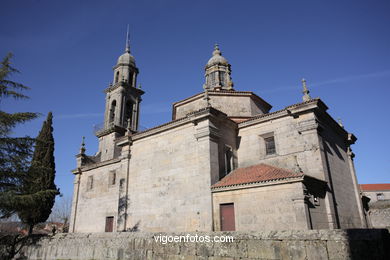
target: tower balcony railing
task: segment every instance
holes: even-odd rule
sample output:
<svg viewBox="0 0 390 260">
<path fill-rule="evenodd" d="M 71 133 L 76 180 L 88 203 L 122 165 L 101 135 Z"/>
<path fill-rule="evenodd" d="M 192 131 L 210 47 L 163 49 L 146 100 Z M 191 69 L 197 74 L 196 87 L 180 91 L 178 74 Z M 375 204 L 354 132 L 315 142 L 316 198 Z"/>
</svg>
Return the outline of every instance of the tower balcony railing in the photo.
<svg viewBox="0 0 390 260">
<path fill-rule="evenodd" d="M 96 136 L 98 136 L 107 131 L 114 130 L 112 129 L 118 128 L 127 129 L 127 125 L 114 123 L 115 122 L 110 122 L 107 128 L 102 121 L 101 123 L 95 124 L 93 127 L 93 131 Z M 145 131 L 149 129 L 149 128 L 142 125 L 139 125 L 138 127 L 138 131 Z"/>
<path fill-rule="evenodd" d="M 126 129 L 126 126 L 121 124 L 113 123 L 115 122 L 110 122 L 107 127 L 103 124 L 105 123 L 100 123 L 96 125 L 94 125 L 93 130 L 95 135 L 98 136 L 104 133 L 105 132 L 109 132 L 117 128 L 118 129 L 122 129 L 122 130 Z"/>
</svg>

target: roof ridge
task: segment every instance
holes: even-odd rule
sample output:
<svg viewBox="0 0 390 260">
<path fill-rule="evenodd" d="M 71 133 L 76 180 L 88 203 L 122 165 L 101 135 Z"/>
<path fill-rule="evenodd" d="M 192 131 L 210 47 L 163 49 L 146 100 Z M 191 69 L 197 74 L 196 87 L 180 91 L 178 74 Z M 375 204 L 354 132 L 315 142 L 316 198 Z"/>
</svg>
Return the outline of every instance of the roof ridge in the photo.
<svg viewBox="0 0 390 260">
<path fill-rule="evenodd" d="M 248 185 L 256 183 L 262 183 L 287 179 L 300 177 L 305 176 L 302 172 L 295 172 L 289 169 L 282 168 L 272 165 L 264 163 L 258 163 L 260 164 L 251 165 L 246 167 L 238 168 L 232 171 L 216 183 L 211 186 L 211 188 L 219 188 L 224 187 Z"/>
</svg>

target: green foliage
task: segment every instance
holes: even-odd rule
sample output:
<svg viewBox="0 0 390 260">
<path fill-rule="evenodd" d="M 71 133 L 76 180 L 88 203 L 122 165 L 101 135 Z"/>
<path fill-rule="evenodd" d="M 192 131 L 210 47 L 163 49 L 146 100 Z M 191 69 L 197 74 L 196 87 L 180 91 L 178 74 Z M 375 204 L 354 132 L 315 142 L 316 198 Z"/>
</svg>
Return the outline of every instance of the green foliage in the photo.
<svg viewBox="0 0 390 260">
<path fill-rule="evenodd" d="M 32 149 L 34 140 L 28 136 L 22 137 L 11 137 L 12 130 L 16 125 L 33 119 L 37 117 L 36 113 L 27 112 L 21 113 L 9 113 L 0 110 L 0 217 L 8 217 L 17 211 L 17 209 L 24 207 L 27 202 L 23 199 L 19 199 L 16 195 L 22 194 L 21 187 L 23 176 L 25 176 L 28 170 L 31 157 Z M 12 67 L 10 61 L 12 54 L 8 54 L 0 64 L 0 105 L 2 100 L 9 97 L 16 99 L 24 99 L 29 98 L 17 91 L 29 89 L 20 83 L 12 82 L 9 78 L 12 74 L 19 71 Z"/>
<path fill-rule="evenodd" d="M 59 194 L 59 192 L 54 182 L 55 174 L 54 145 L 52 122 L 52 115 L 51 111 L 48 115 L 36 140 L 35 148 L 30 167 L 26 176 L 23 180 L 22 186 L 24 194 L 27 194 L 26 199 L 29 199 L 29 206 L 18 211 L 19 218 L 31 227 L 38 223 L 46 221 L 50 214 L 55 201 L 55 196 Z"/>
<path fill-rule="evenodd" d="M 0 218 L 7 217 L 13 214 L 17 213 L 22 221 L 30 226 L 30 234 L 33 226 L 37 223 L 46 221 L 51 212 L 54 202 L 55 197 L 59 192 L 54 182 L 55 173 L 54 152 L 54 143 L 52 123 L 52 113 L 49 114 L 36 140 L 29 137 L 11 137 L 12 129 L 17 125 L 38 117 L 36 113 L 27 112 L 23 113 L 8 113 L 0 110 Z M 3 60 L 0 65 L 0 105 L 3 98 L 26 99 L 28 97 L 19 92 L 29 88 L 21 84 L 11 81 L 9 78 L 12 74 L 18 71 L 11 66 L 10 61 L 12 55 L 8 54 Z M 32 155 L 32 149 L 35 142 L 35 150 Z"/>
</svg>

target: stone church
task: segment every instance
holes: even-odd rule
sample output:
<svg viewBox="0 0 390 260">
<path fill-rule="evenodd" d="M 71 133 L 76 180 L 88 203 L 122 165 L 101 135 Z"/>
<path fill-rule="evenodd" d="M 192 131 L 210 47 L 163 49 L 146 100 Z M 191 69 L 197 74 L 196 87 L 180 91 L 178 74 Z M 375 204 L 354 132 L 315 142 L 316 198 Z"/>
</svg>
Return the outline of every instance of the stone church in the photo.
<svg viewBox="0 0 390 260">
<path fill-rule="evenodd" d="M 205 82 L 199 93 L 174 103 L 172 109 L 172 121 L 144 131 L 139 130 L 140 105 L 144 91 L 137 87 L 137 76 L 139 72 L 127 42 L 126 50 L 118 59 L 113 69 L 113 81 L 106 89 L 104 126 L 95 133 L 100 144 L 96 155 L 86 155 L 84 141 L 77 157 L 77 168 L 72 171 L 75 177 L 70 232 L 116 232 L 134 230 L 158 232 L 216 231 L 225 230 L 248 231 L 265 230 L 358 228 L 366 226 L 354 168 L 351 146 L 357 138 L 326 113 L 328 108 L 322 100 L 311 97 L 303 79 L 303 102 L 287 106 L 281 110 L 270 112 L 272 106 L 252 91 L 235 90 L 231 76 L 231 66 L 223 56 L 217 44 L 205 68 Z"/>
</svg>

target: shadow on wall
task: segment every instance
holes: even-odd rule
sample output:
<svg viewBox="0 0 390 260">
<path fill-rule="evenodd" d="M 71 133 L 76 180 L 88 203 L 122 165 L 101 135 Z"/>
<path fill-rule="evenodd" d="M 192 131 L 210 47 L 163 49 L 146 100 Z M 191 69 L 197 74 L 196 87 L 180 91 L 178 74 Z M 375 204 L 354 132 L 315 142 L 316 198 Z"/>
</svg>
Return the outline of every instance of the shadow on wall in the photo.
<svg viewBox="0 0 390 260">
<path fill-rule="evenodd" d="M 349 247 L 350 259 L 354 260 L 371 259 L 384 259 L 382 260 L 390 259 L 390 233 L 385 229 L 378 229 L 381 233 L 382 239 L 376 239 L 369 233 L 363 232 L 368 229 L 346 229 L 347 234 Z M 366 235 L 364 238 L 364 233 Z M 369 248 L 371 250 L 366 250 Z"/>
</svg>

